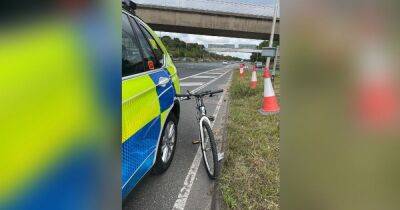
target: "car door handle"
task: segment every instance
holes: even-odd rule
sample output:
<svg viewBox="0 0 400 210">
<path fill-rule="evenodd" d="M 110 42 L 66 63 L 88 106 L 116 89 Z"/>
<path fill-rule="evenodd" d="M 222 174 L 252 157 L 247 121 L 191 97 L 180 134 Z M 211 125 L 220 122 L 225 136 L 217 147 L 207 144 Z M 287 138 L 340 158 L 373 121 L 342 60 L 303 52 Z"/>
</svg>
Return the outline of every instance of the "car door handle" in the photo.
<svg viewBox="0 0 400 210">
<path fill-rule="evenodd" d="M 165 87 L 168 83 L 170 80 L 170 78 L 164 77 L 160 77 L 158 83 L 157 87 L 158 86 Z"/>
</svg>

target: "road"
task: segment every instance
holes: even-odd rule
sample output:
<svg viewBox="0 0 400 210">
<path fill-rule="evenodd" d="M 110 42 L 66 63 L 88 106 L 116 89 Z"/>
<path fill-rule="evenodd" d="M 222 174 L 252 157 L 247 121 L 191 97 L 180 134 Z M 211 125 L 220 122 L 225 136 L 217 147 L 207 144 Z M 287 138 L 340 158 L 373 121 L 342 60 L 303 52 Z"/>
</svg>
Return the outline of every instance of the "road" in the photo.
<svg viewBox="0 0 400 210">
<path fill-rule="evenodd" d="M 198 73 L 213 69 L 220 68 L 226 66 L 221 63 L 222 62 L 219 62 L 215 63 L 175 63 L 175 67 L 176 66 L 178 70 L 178 74 L 180 78 L 184 78 Z"/>
<path fill-rule="evenodd" d="M 169 169 L 163 175 L 146 175 L 129 195 L 123 204 L 124 210 L 139 209 L 210 209 L 213 183 L 208 177 L 204 168 L 200 153 L 198 153 L 199 145 L 192 144 L 192 140 L 198 139 L 198 130 L 195 118 L 195 107 L 193 101 L 181 101 L 181 115 L 178 130 L 178 136 L 177 149 L 172 163 Z M 178 63 L 177 66 L 181 80 L 182 92 L 188 90 L 204 90 L 225 88 L 230 77 L 234 65 L 223 65 L 219 63 Z M 213 130 L 216 131 L 216 138 L 220 139 L 218 130 L 224 117 L 222 113 L 226 108 L 226 103 L 223 103 L 223 93 L 220 96 L 207 99 L 205 102 L 207 109 L 209 115 L 220 113 L 217 117 Z"/>
</svg>

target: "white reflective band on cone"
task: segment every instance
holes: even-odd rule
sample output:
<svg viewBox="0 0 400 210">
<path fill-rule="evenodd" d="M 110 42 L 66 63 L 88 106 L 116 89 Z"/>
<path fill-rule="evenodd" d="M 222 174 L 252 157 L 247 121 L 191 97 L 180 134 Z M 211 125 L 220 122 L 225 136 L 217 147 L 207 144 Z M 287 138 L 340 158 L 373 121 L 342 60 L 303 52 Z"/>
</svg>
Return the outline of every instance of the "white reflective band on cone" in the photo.
<svg viewBox="0 0 400 210">
<path fill-rule="evenodd" d="M 264 81 L 264 97 L 270 97 L 275 96 L 275 94 L 273 88 L 272 83 L 270 78 L 265 78 Z"/>
<path fill-rule="evenodd" d="M 257 81 L 256 71 L 253 71 L 252 74 L 252 81 Z"/>
</svg>

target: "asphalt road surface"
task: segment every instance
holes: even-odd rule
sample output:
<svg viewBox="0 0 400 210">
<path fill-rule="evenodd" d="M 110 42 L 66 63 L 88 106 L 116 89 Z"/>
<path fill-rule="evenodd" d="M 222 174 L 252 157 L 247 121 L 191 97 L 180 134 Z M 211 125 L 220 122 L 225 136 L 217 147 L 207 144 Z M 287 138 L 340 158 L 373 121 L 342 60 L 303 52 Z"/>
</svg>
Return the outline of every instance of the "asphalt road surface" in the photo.
<svg viewBox="0 0 400 210">
<path fill-rule="evenodd" d="M 124 210 L 137 209 L 155 209 L 159 210 L 170 209 L 210 209 L 213 185 L 214 182 L 209 179 L 205 170 L 199 151 L 199 144 L 194 145 L 191 141 L 199 139 L 198 129 L 195 117 L 195 107 L 193 101 L 181 101 L 181 111 L 180 120 L 178 128 L 178 136 L 177 149 L 172 163 L 169 169 L 163 175 L 153 175 L 149 174 L 144 177 L 124 201 L 123 206 Z M 232 70 L 235 65 L 224 65 L 220 63 L 177 63 L 177 67 L 180 75 L 182 92 L 189 90 L 196 90 L 201 91 L 225 88 L 230 77 Z M 218 97 L 208 98 L 205 102 L 207 109 L 208 115 L 215 114 L 225 108 L 222 102 L 224 95 L 220 94 Z M 218 115 L 215 124 L 218 124 L 224 116 Z M 213 131 L 214 129 L 219 126 L 214 126 Z"/>
<path fill-rule="evenodd" d="M 213 69 L 220 68 L 225 66 L 227 66 L 221 63 L 223 62 L 216 62 L 212 63 L 175 63 L 175 67 L 176 66 L 178 70 L 178 74 L 181 79 L 198 73 Z"/>
</svg>

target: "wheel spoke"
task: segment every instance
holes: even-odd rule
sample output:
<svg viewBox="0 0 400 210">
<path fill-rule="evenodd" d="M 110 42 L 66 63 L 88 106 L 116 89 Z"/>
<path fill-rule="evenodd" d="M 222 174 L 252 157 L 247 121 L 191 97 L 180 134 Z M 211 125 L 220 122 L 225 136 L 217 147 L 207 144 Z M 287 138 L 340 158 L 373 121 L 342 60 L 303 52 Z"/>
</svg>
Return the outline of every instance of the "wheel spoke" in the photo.
<svg viewBox="0 0 400 210">
<path fill-rule="evenodd" d="M 176 131 L 175 132 L 175 127 L 174 123 L 170 121 L 166 126 L 164 136 L 163 136 L 161 152 L 162 152 L 161 157 L 162 161 L 166 163 L 171 158 L 174 147 Z"/>
<path fill-rule="evenodd" d="M 169 148 L 166 146 L 165 146 L 162 151 L 163 151 L 162 154 L 162 159 L 165 163 L 167 161 L 168 153 Z"/>
<path fill-rule="evenodd" d="M 172 138 L 174 136 L 175 128 L 174 130 L 174 125 L 172 124 L 171 123 L 168 131 L 168 138 Z"/>
<path fill-rule="evenodd" d="M 163 136 L 162 139 L 162 145 L 167 145 L 168 143 L 168 138 L 165 136 Z"/>
</svg>

